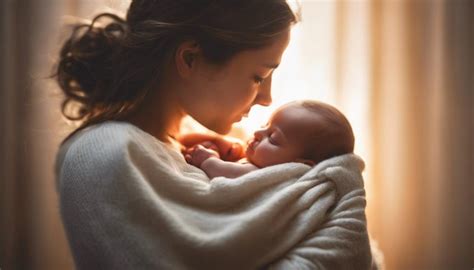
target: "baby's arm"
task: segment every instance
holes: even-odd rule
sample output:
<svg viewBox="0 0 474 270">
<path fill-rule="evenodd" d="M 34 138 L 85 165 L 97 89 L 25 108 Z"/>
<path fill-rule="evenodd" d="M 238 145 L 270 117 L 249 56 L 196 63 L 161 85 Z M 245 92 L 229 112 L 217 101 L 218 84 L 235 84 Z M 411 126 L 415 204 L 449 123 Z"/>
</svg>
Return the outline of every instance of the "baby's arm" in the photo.
<svg viewBox="0 0 474 270">
<path fill-rule="evenodd" d="M 215 177 L 222 176 L 230 178 L 235 178 L 245 174 L 251 171 L 258 169 L 259 168 L 250 163 L 244 163 L 232 162 L 224 161 L 218 158 L 214 157 L 210 157 L 201 164 L 201 169 L 205 171 L 206 173 L 211 179 Z"/>
<path fill-rule="evenodd" d="M 186 160 L 191 164 L 201 168 L 211 179 L 215 177 L 222 176 L 230 178 L 234 178 L 242 175 L 259 168 L 250 163 L 246 163 L 230 162 L 221 160 L 217 152 L 199 145 L 198 145 L 186 156 Z"/>
</svg>

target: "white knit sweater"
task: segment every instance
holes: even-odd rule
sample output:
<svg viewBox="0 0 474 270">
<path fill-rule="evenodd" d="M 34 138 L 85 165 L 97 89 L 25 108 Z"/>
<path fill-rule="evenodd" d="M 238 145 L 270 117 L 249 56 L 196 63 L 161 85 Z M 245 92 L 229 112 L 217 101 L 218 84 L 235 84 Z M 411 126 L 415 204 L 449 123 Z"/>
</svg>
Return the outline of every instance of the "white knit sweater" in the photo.
<svg viewBox="0 0 474 270">
<path fill-rule="evenodd" d="M 77 269 L 256 269 L 260 268 L 279 269 L 369 269 L 371 257 L 365 217 L 365 195 L 361 173 L 363 162 L 355 155 L 340 156 L 323 162 L 312 168 L 300 163 L 287 163 L 258 170 L 234 179 L 219 177 L 210 181 L 203 171 L 186 163 L 177 149 L 156 139 L 149 134 L 128 123 L 110 121 L 87 128 L 76 134 L 60 148 L 56 161 L 57 187 L 60 199 L 60 211 Z"/>
</svg>

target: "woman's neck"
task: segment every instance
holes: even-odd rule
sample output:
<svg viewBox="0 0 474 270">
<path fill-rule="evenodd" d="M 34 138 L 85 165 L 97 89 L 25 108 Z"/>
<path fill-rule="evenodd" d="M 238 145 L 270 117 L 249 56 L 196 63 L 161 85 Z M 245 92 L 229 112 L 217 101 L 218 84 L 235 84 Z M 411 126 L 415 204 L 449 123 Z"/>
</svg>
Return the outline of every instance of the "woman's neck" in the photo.
<svg viewBox="0 0 474 270">
<path fill-rule="evenodd" d="M 185 115 L 172 97 L 157 97 L 157 95 L 151 96 L 151 97 L 144 100 L 144 101 L 135 112 L 125 118 L 124 120 L 138 127 L 144 131 L 150 134 L 159 140 L 166 142 L 170 142 L 170 138 L 176 138 L 179 132 L 181 121 Z"/>
</svg>

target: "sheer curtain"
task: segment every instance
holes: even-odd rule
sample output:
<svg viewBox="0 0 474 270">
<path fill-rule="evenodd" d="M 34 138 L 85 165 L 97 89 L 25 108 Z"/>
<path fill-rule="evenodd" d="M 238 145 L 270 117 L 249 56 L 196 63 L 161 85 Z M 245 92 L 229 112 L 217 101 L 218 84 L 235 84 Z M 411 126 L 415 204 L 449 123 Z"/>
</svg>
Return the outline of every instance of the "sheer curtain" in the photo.
<svg viewBox="0 0 474 270">
<path fill-rule="evenodd" d="M 283 59 L 281 67 L 275 72 L 273 85 L 274 103 L 270 108 L 252 109 L 249 119 L 238 125 L 234 134 L 249 133 L 263 123 L 275 107 L 294 99 L 313 98 L 334 104 L 347 115 L 353 126 L 356 137 L 356 152 L 365 159 L 369 231 L 385 255 L 386 269 L 471 269 L 474 265 L 474 213 L 471 200 L 474 196 L 473 177 L 473 121 L 474 83 L 472 73 L 474 66 L 473 45 L 474 5 L 468 0 L 376 1 L 362 1 L 300 0 L 304 20 L 294 29 L 291 43 Z M 60 41 L 67 33 L 61 25 L 73 16 L 91 19 L 93 15 L 111 8 L 124 13 L 130 0 L 75 0 L 61 1 L 7 0 L 1 2 L 0 52 L 2 57 L 0 99 L 0 269 L 73 269 L 73 263 L 59 217 L 53 174 L 54 157 L 59 143 L 70 129 L 62 121 L 59 109 L 60 96 L 55 83 L 47 79 L 59 48 Z"/>
</svg>

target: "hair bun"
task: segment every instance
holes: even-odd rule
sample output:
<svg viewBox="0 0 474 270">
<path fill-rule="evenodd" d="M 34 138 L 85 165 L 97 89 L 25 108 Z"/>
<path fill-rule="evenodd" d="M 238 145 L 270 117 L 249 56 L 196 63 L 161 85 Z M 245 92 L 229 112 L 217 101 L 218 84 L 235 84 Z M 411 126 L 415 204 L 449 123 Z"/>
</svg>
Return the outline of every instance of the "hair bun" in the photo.
<svg viewBox="0 0 474 270">
<path fill-rule="evenodd" d="M 60 58 L 58 63 L 56 76 L 60 87 L 65 94 L 65 99 L 63 102 L 63 112 L 66 117 L 70 119 L 81 119 L 88 115 L 94 113 L 89 110 L 104 101 L 107 97 L 110 90 L 113 74 L 114 58 L 127 31 L 127 26 L 125 21 L 116 15 L 108 13 L 103 13 L 98 15 L 92 20 L 91 24 L 79 24 L 74 26 L 73 31 L 71 35 L 64 44 L 60 52 Z M 79 105 L 79 110 L 72 113 L 66 111 L 66 107 L 70 102 L 74 102 Z M 112 20 L 104 26 L 99 25 L 100 21 L 105 18 Z"/>
</svg>

